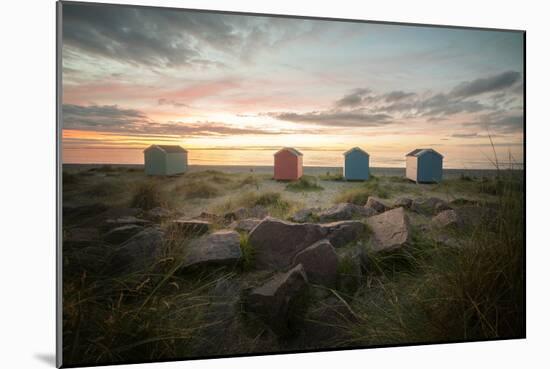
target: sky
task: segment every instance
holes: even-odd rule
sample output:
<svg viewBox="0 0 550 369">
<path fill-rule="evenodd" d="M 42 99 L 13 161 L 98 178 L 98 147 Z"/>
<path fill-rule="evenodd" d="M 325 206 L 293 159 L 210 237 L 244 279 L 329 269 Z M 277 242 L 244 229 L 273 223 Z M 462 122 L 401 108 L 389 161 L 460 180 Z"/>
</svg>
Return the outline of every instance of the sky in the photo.
<svg viewBox="0 0 550 369">
<path fill-rule="evenodd" d="M 403 167 L 406 153 L 416 148 L 431 147 L 444 155 L 444 167 L 461 169 L 492 168 L 496 158 L 501 165 L 522 166 L 523 156 L 523 33 L 516 32 L 460 29 L 226 14 L 150 8 L 64 3 L 63 8 L 62 83 L 63 159 L 64 163 L 143 163 L 143 149 L 152 144 L 176 144 L 188 149 L 190 165 L 272 165 L 274 152 L 285 145 L 294 147 L 304 152 L 304 165 L 337 167 L 342 165 L 342 153 L 352 147 L 359 146 L 370 153 L 372 167 Z"/>
</svg>

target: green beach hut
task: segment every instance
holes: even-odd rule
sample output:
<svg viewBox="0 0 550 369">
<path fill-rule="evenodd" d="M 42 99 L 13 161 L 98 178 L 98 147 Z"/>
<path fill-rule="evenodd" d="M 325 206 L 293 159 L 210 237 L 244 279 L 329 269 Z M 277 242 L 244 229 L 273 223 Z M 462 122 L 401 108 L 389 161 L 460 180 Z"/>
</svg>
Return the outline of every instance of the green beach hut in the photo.
<svg viewBox="0 0 550 369">
<path fill-rule="evenodd" d="M 177 145 L 150 145 L 144 152 L 145 174 L 150 175 L 175 175 L 183 173 L 187 170 L 187 150 Z"/>
<path fill-rule="evenodd" d="M 370 175 L 369 160 L 369 154 L 365 151 L 358 147 L 354 147 L 344 153 L 344 178 L 347 180 L 368 180 Z"/>
</svg>

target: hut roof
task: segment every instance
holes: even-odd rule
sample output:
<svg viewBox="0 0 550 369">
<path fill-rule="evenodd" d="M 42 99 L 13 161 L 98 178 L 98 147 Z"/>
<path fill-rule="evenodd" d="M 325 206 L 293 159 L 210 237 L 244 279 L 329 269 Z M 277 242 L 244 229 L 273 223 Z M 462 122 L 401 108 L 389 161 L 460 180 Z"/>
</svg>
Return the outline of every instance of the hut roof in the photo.
<svg viewBox="0 0 550 369">
<path fill-rule="evenodd" d="M 434 150 L 430 148 L 425 148 L 421 149 L 416 149 L 408 153 L 406 156 L 412 156 L 419 157 L 429 152 L 431 152 L 443 157 L 441 154 Z"/>
<path fill-rule="evenodd" d="M 293 148 L 289 147 L 284 147 L 275 153 L 274 155 L 276 155 L 283 151 L 288 151 L 294 155 L 297 156 L 303 156 L 303 154 L 297 150 Z"/>
<path fill-rule="evenodd" d="M 145 151 L 146 151 L 154 147 L 158 148 L 167 153 L 185 153 L 188 151 L 178 145 L 152 145 L 145 149 Z"/>
<path fill-rule="evenodd" d="M 363 153 L 368 156 L 370 155 L 365 151 L 358 147 L 354 147 L 350 149 L 343 153 L 345 154 L 342 155 L 346 156 L 354 151 L 359 151 Z"/>
</svg>

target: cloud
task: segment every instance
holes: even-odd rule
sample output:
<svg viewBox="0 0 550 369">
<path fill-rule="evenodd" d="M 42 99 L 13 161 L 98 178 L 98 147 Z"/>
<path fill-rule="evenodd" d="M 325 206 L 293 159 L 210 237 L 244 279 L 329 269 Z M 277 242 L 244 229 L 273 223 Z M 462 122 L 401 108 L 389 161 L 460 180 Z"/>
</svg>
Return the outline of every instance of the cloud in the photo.
<svg viewBox="0 0 550 369">
<path fill-rule="evenodd" d="M 175 107 L 189 107 L 188 105 L 177 101 L 172 99 L 160 98 L 157 103 L 162 106 L 163 105 L 169 105 Z"/>
<path fill-rule="evenodd" d="M 339 110 L 332 110 L 330 111 L 317 111 L 305 113 L 295 113 L 291 112 L 275 113 L 268 113 L 268 115 L 279 120 L 299 123 L 312 124 L 324 126 L 339 127 L 374 127 L 388 124 L 392 122 L 392 117 L 387 114 L 372 114 L 366 113 L 360 110 L 345 111 Z"/>
<path fill-rule="evenodd" d="M 412 92 L 396 91 L 392 91 L 384 96 L 385 100 L 389 102 L 393 102 L 402 100 L 416 95 L 416 93 Z"/>
<path fill-rule="evenodd" d="M 465 123 L 464 126 L 480 129 L 489 130 L 489 134 L 505 134 L 522 133 L 524 128 L 524 116 L 522 112 L 509 112 L 505 111 L 503 112 L 496 112 L 478 117 L 478 121 Z"/>
<path fill-rule="evenodd" d="M 476 138 L 481 136 L 477 134 L 479 133 L 456 133 L 454 134 L 453 134 L 449 137 L 458 138 Z"/>
<path fill-rule="evenodd" d="M 300 131 L 261 129 L 253 127 L 237 127 L 217 122 L 170 122 L 162 123 L 153 121 L 140 111 L 129 109 L 122 109 L 115 105 L 96 106 L 98 105 L 84 106 L 65 104 L 63 108 L 63 129 L 106 132 L 116 134 L 130 135 L 195 137 L 200 136 L 259 135 L 278 135 L 295 133 Z"/>
<path fill-rule="evenodd" d="M 478 95 L 489 92 L 501 91 L 502 90 L 510 87 L 520 80 L 521 74 L 515 71 L 509 71 L 485 78 L 479 78 L 468 82 L 464 82 L 457 86 L 451 91 L 450 95 L 454 97 L 464 98 Z"/>
<path fill-rule="evenodd" d="M 97 57 L 109 59 L 124 63 L 152 68 L 191 66 L 204 67 L 225 67 L 226 58 L 221 58 L 220 53 L 232 56 L 244 61 L 249 61 L 262 50 L 268 49 L 311 32 L 306 26 L 310 23 L 283 19 L 185 11 L 176 11 L 172 9 L 84 4 L 67 4 L 63 4 L 63 44 L 69 48 L 67 56 L 81 57 L 75 50 Z"/>
<path fill-rule="evenodd" d="M 335 105 L 339 107 L 355 107 L 363 103 L 363 98 L 371 92 L 371 90 L 367 88 L 358 88 L 353 90 L 350 94 L 346 95 L 337 101 L 336 101 Z"/>
</svg>

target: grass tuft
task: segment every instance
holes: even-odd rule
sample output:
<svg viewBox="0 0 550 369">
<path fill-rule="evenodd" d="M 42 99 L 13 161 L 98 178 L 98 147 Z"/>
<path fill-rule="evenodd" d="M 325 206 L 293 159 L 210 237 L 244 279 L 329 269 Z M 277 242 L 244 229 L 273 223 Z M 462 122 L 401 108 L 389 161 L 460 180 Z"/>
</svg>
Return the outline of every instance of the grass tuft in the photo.
<svg viewBox="0 0 550 369">
<path fill-rule="evenodd" d="M 221 194 L 220 190 L 215 186 L 204 181 L 191 181 L 179 185 L 175 187 L 174 191 L 177 193 L 181 193 L 187 199 L 196 199 L 198 198 L 203 199 L 216 197 Z"/>
<path fill-rule="evenodd" d="M 316 178 L 311 176 L 302 176 L 298 181 L 289 183 L 286 187 L 286 190 L 291 191 L 299 192 L 308 191 L 320 191 L 324 188 L 317 184 Z"/>
<path fill-rule="evenodd" d="M 163 206 L 164 202 L 164 197 L 161 191 L 157 182 L 152 180 L 147 180 L 136 187 L 133 194 L 131 201 L 131 206 L 134 207 L 140 208 L 144 210 L 148 210 L 152 209 L 156 207 Z"/>
</svg>

